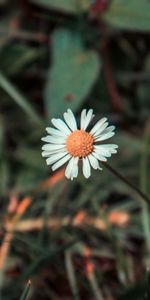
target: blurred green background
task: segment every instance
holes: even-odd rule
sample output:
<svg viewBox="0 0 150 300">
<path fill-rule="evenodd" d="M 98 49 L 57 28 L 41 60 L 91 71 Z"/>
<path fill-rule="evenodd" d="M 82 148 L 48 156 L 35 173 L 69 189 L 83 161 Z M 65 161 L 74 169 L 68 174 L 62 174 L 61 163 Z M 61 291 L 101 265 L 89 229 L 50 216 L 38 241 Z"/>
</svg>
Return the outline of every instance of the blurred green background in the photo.
<svg viewBox="0 0 150 300">
<path fill-rule="evenodd" d="M 89 181 L 80 174 L 78 178 L 72 182 L 65 178 L 63 169 L 52 173 L 41 156 L 41 138 L 45 133 L 45 127 L 50 126 L 50 119 L 55 116 L 60 117 L 67 108 L 71 108 L 78 119 L 83 108 L 93 108 L 97 119 L 106 116 L 111 124 L 116 125 L 116 134 L 112 141 L 119 146 L 118 154 L 110 160 L 110 164 L 149 196 L 150 135 L 150 2 L 146 0 L 16 0 L 0 0 L 0 209 L 0 300 L 36 300 L 60 300 L 146 300 L 150 299 L 150 282 L 149 278 L 150 254 L 150 208 L 133 190 L 104 168 L 103 172 L 93 171 Z"/>
</svg>

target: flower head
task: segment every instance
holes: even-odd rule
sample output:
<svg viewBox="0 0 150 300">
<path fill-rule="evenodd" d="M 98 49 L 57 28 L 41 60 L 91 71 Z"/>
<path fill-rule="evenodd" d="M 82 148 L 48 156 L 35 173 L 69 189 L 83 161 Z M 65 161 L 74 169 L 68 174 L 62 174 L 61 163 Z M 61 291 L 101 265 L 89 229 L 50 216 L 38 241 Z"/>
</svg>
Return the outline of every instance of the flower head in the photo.
<svg viewBox="0 0 150 300">
<path fill-rule="evenodd" d="M 91 168 L 96 169 L 102 170 L 99 164 L 99 161 L 107 161 L 107 158 L 111 156 L 112 154 L 117 153 L 118 146 L 114 144 L 103 144 L 102 142 L 107 139 L 112 137 L 114 133 L 115 126 L 108 126 L 107 118 L 103 118 L 98 121 L 90 131 L 86 130 L 94 116 L 92 109 L 88 110 L 84 109 L 81 114 L 80 129 L 78 129 L 76 121 L 74 115 L 69 108 L 64 114 L 64 118 L 65 122 L 60 119 L 52 119 L 51 121 L 55 128 L 49 127 L 45 129 L 49 134 L 41 139 L 46 143 L 42 148 L 42 156 L 46 158 L 47 165 L 52 165 L 53 172 L 67 162 L 68 164 L 65 171 L 65 175 L 67 178 L 72 180 L 78 176 L 78 164 L 79 160 L 82 160 L 83 169 L 83 173 L 86 178 L 89 178 L 91 174 Z"/>
</svg>

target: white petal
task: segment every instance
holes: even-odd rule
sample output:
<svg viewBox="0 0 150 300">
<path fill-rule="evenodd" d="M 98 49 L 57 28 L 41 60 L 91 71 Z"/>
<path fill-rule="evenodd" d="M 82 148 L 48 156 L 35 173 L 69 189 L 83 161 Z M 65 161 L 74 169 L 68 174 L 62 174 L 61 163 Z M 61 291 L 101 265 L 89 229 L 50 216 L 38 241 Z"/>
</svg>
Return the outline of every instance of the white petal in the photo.
<svg viewBox="0 0 150 300">
<path fill-rule="evenodd" d="M 68 109 L 67 112 L 64 113 L 64 118 L 67 124 L 70 128 L 72 131 L 78 130 L 77 129 L 77 125 L 74 115 L 70 109 Z"/>
<path fill-rule="evenodd" d="M 101 147 L 102 146 L 95 146 L 94 149 L 95 147 L 95 151 L 98 151 L 96 152 L 105 157 L 111 157 L 111 155 L 110 151 L 106 149 Z"/>
<path fill-rule="evenodd" d="M 67 135 L 63 132 L 57 129 L 51 127 L 47 127 L 46 130 L 49 134 L 56 136 L 61 136 L 66 137 Z"/>
<path fill-rule="evenodd" d="M 71 175 L 74 164 L 74 157 L 72 157 L 69 162 L 66 168 L 65 172 L 65 176 L 69 179 L 71 178 Z"/>
<path fill-rule="evenodd" d="M 101 155 L 107 157 L 111 157 L 111 154 L 116 153 L 117 153 L 117 151 L 114 147 L 110 148 L 112 147 L 108 147 L 104 145 L 95 145 L 94 148 L 95 151 Z"/>
<path fill-rule="evenodd" d="M 89 157 L 88 158 L 92 167 L 94 168 L 92 169 L 100 169 L 99 163 L 97 159 L 91 154 L 87 156 Z"/>
<path fill-rule="evenodd" d="M 54 126 L 62 132 L 63 132 L 67 135 L 68 135 L 72 132 L 70 130 L 65 123 L 65 122 L 60 119 L 52 119 L 51 121 Z"/>
<path fill-rule="evenodd" d="M 42 151 L 42 154 L 41 152 L 42 157 L 49 157 L 51 154 L 51 152 L 47 151 Z"/>
<path fill-rule="evenodd" d="M 77 157 L 74 158 L 74 163 L 73 174 L 73 178 L 72 179 L 77 177 L 78 175 L 78 164 L 79 158 Z"/>
<path fill-rule="evenodd" d="M 50 156 L 55 154 L 63 151 L 59 150 L 59 152 L 58 151 L 57 149 L 57 152 L 52 151 L 54 152 L 51 151 L 42 151 L 42 156 L 45 157 L 50 157 Z"/>
<path fill-rule="evenodd" d="M 49 151 L 53 151 L 61 149 L 64 149 L 65 148 L 63 144 L 62 145 L 56 144 L 46 144 L 42 146 L 42 150 Z"/>
<path fill-rule="evenodd" d="M 83 175 L 86 177 L 84 178 L 89 178 L 91 174 L 91 169 L 89 161 L 87 157 L 86 157 L 82 159 L 83 165 Z"/>
<path fill-rule="evenodd" d="M 77 157 L 72 157 L 67 166 L 65 172 L 65 176 L 69 179 L 73 180 L 73 178 L 77 177 L 78 173 L 78 162 L 79 158 Z"/>
<path fill-rule="evenodd" d="M 92 155 L 96 158 L 101 161 L 107 161 L 107 159 L 103 156 L 96 151 L 98 150 L 96 150 L 92 152 Z"/>
<path fill-rule="evenodd" d="M 98 138 L 95 139 L 96 142 L 105 140 L 111 138 L 113 135 L 114 137 L 115 132 L 109 132 L 105 134 L 101 134 Z"/>
<path fill-rule="evenodd" d="M 114 126 L 110 126 L 106 128 L 103 132 L 103 135 L 105 133 L 114 131 L 116 127 Z"/>
<path fill-rule="evenodd" d="M 118 148 L 118 145 L 114 144 L 104 144 L 100 145 L 97 146 L 100 146 L 110 151 L 111 153 L 116 153 Z M 114 152 L 114 151 L 115 151 L 116 152 Z"/>
<path fill-rule="evenodd" d="M 103 128 L 103 124 L 106 122 L 107 118 L 103 118 L 97 122 L 94 126 L 90 132 L 91 134 L 95 136 L 97 132 L 101 131 L 101 128 Z"/>
<path fill-rule="evenodd" d="M 94 135 L 94 136 L 96 139 L 98 135 L 99 137 L 101 133 L 102 134 L 104 130 L 105 130 L 109 123 L 107 122 L 106 122 L 100 126 L 99 129 L 98 128 Z"/>
<path fill-rule="evenodd" d="M 82 128 L 80 129 L 86 130 L 86 129 L 93 118 L 94 117 L 93 113 L 93 109 L 90 109 L 87 114 L 83 121 L 82 122 Z"/>
<path fill-rule="evenodd" d="M 111 132 L 115 130 L 115 126 L 111 126 L 107 127 L 107 128 L 102 131 L 104 132 L 97 133 L 95 137 L 98 138 L 103 134 L 105 134 Z"/>
<path fill-rule="evenodd" d="M 72 179 L 77 177 L 78 175 L 78 165 L 76 165 L 73 170 L 73 174 Z"/>
<path fill-rule="evenodd" d="M 48 158 L 46 160 L 47 165 L 53 164 L 54 163 L 66 155 L 67 155 L 68 152 L 64 151 L 64 152 L 57 153 L 53 155 L 52 155 Z"/>
<path fill-rule="evenodd" d="M 61 152 L 61 153 L 67 150 L 66 149 L 66 148 L 61 149 L 63 148 L 55 150 L 46 150 L 42 151 L 42 156 L 45 157 L 51 157 L 49 156 L 54 155 Z"/>
<path fill-rule="evenodd" d="M 52 166 L 52 170 L 54 171 L 60 167 L 68 161 L 71 157 L 70 153 L 69 155 L 68 153 L 66 156 L 61 159 Z"/>
<path fill-rule="evenodd" d="M 81 113 L 80 127 L 80 129 L 83 129 L 84 119 L 85 121 L 86 115 L 86 109 L 83 109 Z"/>
<path fill-rule="evenodd" d="M 66 142 L 66 138 L 65 137 L 61 137 L 57 136 L 58 137 L 54 136 L 56 137 L 52 136 L 48 135 L 48 136 L 42 138 L 41 140 L 47 142 L 47 143 L 60 144 L 65 144 Z"/>
</svg>

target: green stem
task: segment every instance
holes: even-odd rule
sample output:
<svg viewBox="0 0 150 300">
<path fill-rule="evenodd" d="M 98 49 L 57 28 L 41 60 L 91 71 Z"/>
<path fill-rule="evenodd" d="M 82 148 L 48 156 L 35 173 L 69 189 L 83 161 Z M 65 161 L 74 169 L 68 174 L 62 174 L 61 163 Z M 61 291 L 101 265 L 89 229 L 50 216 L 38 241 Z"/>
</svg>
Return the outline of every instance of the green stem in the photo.
<svg viewBox="0 0 150 300">
<path fill-rule="evenodd" d="M 138 194 L 149 206 L 150 204 L 150 198 L 143 192 L 137 187 L 135 186 L 127 179 L 115 169 L 107 163 L 105 162 L 103 162 L 103 165 L 116 176 L 122 181 L 126 184 Z"/>
</svg>

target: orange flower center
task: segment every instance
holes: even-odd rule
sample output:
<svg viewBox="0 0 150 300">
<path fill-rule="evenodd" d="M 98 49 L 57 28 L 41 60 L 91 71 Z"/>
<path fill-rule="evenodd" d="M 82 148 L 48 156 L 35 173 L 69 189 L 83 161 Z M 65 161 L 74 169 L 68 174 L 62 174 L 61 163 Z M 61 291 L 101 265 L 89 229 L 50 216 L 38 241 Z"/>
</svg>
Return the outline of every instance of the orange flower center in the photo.
<svg viewBox="0 0 150 300">
<path fill-rule="evenodd" d="M 73 156 L 76 157 L 76 156 L 81 158 L 84 157 L 85 157 L 90 154 L 93 150 L 93 145 L 94 141 L 93 136 L 89 133 L 83 130 L 77 130 L 73 132 L 72 132 L 67 139 L 66 145 L 67 147 L 68 152 Z"/>
</svg>

